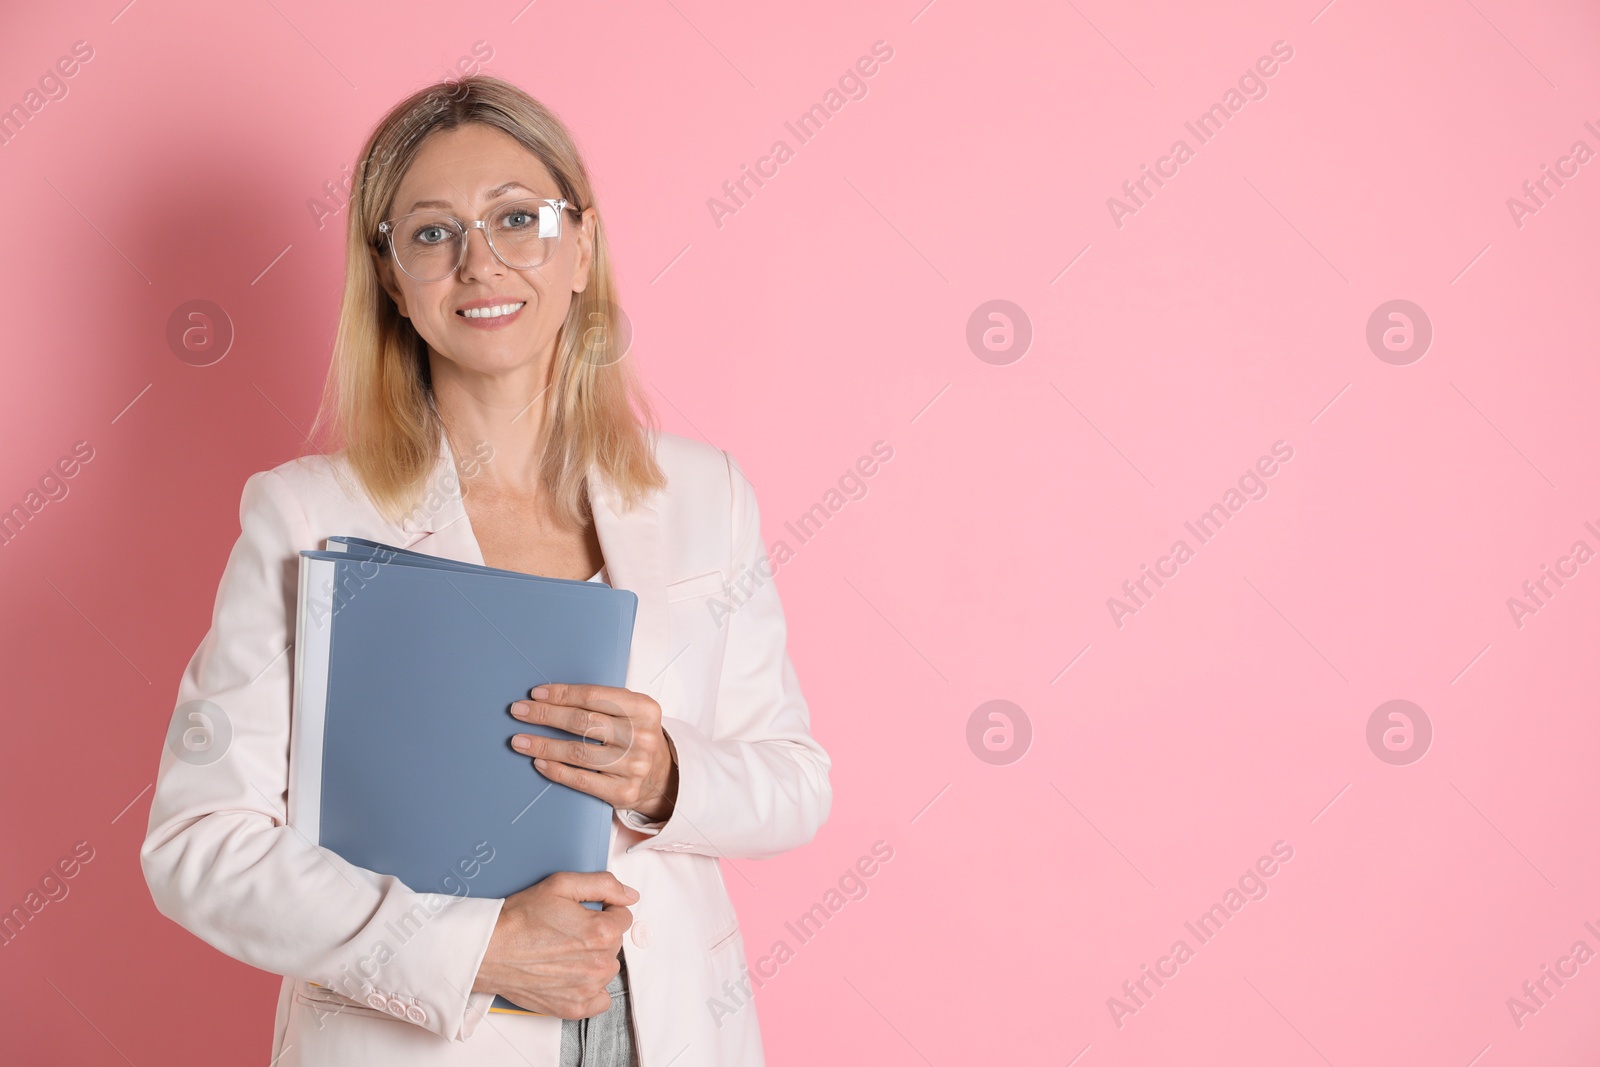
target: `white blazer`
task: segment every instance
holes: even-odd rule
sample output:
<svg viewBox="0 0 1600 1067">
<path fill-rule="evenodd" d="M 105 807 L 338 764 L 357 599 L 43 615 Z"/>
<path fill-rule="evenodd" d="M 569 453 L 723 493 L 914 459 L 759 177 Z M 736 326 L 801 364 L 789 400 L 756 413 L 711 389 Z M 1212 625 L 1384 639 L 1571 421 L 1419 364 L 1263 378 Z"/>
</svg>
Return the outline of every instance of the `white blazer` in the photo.
<svg viewBox="0 0 1600 1067">
<path fill-rule="evenodd" d="M 473 563 L 484 562 L 464 508 L 448 442 L 442 437 L 428 498 L 398 526 L 385 522 L 343 461 L 324 456 L 293 460 L 246 480 L 240 506 L 241 533 L 223 571 L 211 625 L 181 679 L 174 718 L 189 719 L 183 705 L 203 698 L 220 708 L 227 721 L 213 727 L 217 750 L 179 760 L 174 744 L 163 750 L 140 862 L 161 913 L 230 956 L 282 976 L 271 1058 L 276 1067 L 364 1064 L 541 1067 L 558 1063 L 560 1019 L 487 1012 L 492 996 L 470 992 L 502 901 L 413 892 L 396 879 L 353 866 L 285 824 L 299 549 L 323 548 L 328 535 L 353 535 Z M 614 817 L 608 869 L 640 894 L 624 944 L 637 1046 L 643 1067 L 762 1064 L 763 1060 L 754 1004 L 728 1014 L 728 983 L 747 982 L 741 933 L 716 856 L 766 858 L 811 840 L 830 809 L 829 757 L 809 733 L 809 713 L 785 646 L 786 622 L 765 558 L 754 490 L 730 454 L 691 439 L 661 433 L 655 452 L 670 485 L 627 513 L 597 468 L 590 472 L 591 506 L 610 582 L 639 596 L 625 687 L 655 697 L 679 756 L 676 811 L 662 824 L 625 812 Z"/>
</svg>

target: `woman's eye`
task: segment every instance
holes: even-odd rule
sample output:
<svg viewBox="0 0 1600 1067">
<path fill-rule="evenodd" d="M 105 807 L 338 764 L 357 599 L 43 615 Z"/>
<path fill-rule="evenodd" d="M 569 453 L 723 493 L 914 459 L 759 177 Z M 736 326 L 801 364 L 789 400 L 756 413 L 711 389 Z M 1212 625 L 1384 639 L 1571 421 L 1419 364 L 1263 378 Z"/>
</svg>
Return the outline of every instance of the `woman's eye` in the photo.
<svg viewBox="0 0 1600 1067">
<path fill-rule="evenodd" d="M 522 228 L 528 226 L 534 217 L 531 213 L 519 210 L 508 214 L 502 218 L 502 223 L 509 228 Z"/>
<path fill-rule="evenodd" d="M 442 227 L 430 226 L 418 230 L 414 238 L 424 244 L 437 243 L 444 239 L 444 231 Z"/>
</svg>

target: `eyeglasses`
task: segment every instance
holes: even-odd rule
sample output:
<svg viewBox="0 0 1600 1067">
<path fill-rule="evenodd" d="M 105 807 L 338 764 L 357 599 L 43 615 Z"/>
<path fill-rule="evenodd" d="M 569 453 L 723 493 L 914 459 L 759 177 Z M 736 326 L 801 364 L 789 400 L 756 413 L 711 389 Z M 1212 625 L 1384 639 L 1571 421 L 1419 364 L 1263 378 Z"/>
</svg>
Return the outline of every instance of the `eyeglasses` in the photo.
<svg viewBox="0 0 1600 1067">
<path fill-rule="evenodd" d="M 512 201 L 495 207 L 489 220 L 475 219 L 465 223 L 449 213 L 432 210 L 415 212 L 378 224 L 399 268 L 418 282 L 438 281 L 457 271 L 463 260 L 471 228 L 483 229 L 489 246 L 499 260 L 511 269 L 524 270 L 539 266 L 552 256 L 561 239 L 563 214 L 568 211 L 579 214 L 565 199 L 541 198 Z"/>
</svg>

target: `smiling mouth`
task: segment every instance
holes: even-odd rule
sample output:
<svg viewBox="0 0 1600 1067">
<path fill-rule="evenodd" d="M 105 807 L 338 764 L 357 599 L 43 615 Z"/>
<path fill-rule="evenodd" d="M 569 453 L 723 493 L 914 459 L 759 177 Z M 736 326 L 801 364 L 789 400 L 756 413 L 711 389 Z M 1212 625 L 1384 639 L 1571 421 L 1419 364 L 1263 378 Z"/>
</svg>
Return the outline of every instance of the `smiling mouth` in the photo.
<svg viewBox="0 0 1600 1067">
<path fill-rule="evenodd" d="M 502 304 L 488 307 L 457 310 L 455 314 L 468 318 L 476 318 L 483 319 L 503 317 L 513 313 L 525 306 L 526 301 Z"/>
</svg>

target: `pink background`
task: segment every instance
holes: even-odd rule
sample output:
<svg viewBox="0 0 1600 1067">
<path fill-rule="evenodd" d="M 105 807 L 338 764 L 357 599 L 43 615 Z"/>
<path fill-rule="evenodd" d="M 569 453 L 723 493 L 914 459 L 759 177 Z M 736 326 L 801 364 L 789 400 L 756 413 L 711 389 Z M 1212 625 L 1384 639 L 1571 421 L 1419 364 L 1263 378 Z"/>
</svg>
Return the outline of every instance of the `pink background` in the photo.
<svg viewBox="0 0 1600 1067">
<path fill-rule="evenodd" d="M 80 439 L 95 454 L 0 555 L 7 735 L 0 758 L 0 905 L 9 910 L 80 840 L 95 857 L 0 956 L 0 1038 L 26 1063 L 265 1063 L 277 978 L 228 959 L 156 913 L 136 861 L 177 679 L 206 629 L 246 477 L 295 454 L 321 388 L 342 279 L 342 213 L 320 231 L 310 210 L 388 105 L 473 55 L 553 106 L 576 132 L 598 186 L 642 371 L 668 428 L 731 450 L 758 487 L 767 536 L 798 550 L 777 576 L 815 732 L 834 758 L 834 813 L 814 844 L 775 860 L 727 865 L 753 965 L 781 938 L 797 951 L 756 996 L 770 1063 L 1581 1064 L 1600 1057 L 1600 962 L 1591 961 L 1519 1026 L 1506 1002 L 1580 940 L 1600 952 L 1600 809 L 1594 787 L 1600 563 L 1590 561 L 1519 628 L 1506 602 L 1579 540 L 1600 551 L 1600 478 L 1594 465 L 1596 160 L 1518 226 L 1506 202 L 1580 140 L 1600 151 L 1600 13 L 1578 0 L 1156 4 L 817 3 L 759 12 L 729 2 L 389 4 L 380 19 L 308 0 L 234 5 L 12 5 L 0 43 L 0 104 L 16 103 L 80 39 L 94 55 L 0 152 L 11 337 L 0 437 L 0 505 L 18 504 Z M 1135 614 L 1116 626 L 1105 603 L 1176 540 L 1280 439 L 1294 457 Z M 220 363 L 190 366 L 164 340 L 168 315 L 194 298 L 220 304 L 237 333 Z M 1421 306 L 1435 334 L 1421 360 L 1394 366 L 1366 345 L 1367 318 L 1395 298 Z M 1395 766 L 1368 747 L 1368 717 L 1394 698 L 1416 703 L 1434 731 L 1424 758 Z M 784 129 L 880 39 L 894 54 L 807 145 Z M 784 530 L 880 439 L 894 455 L 807 545 Z M 881 839 L 895 857 L 804 946 L 785 930 Z M 1294 853 L 1208 945 L 1185 930 L 1279 840 Z M 1278 41 L 1294 53 L 1208 144 L 1184 130 Z M 1021 307 L 1033 342 L 985 362 L 966 342 L 969 317 L 995 298 Z M 795 156 L 719 228 L 706 202 L 782 137 Z M 1195 155 L 1119 228 L 1106 202 L 1182 137 Z M 1194 956 L 1119 1027 L 1107 1002 L 1183 937 Z M 1012 747 L 986 763 L 967 723 L 987 700 L 1014 701 Z"/>
</svg>

